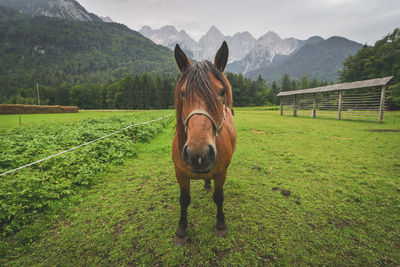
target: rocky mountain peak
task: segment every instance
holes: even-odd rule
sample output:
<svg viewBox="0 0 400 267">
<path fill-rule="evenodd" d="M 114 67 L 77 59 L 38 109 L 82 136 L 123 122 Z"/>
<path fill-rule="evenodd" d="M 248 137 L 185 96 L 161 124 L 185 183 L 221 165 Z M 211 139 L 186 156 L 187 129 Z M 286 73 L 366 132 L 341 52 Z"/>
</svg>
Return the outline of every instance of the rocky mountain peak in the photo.
<svg viewBox="0 0 400 267">
<path fill-rule="evenodd" d="M 170 35 L 177 34 L 178 32 L 178 31 L 174 26 L 170 25 L 168 25 L 161 27 L 159 30 L 159 32 L 161 32 L 166 35 Z"/>
<path fill-rule="evenodd" d="M 215 27 L 217 26 L 212 25 L 208 31 L 199 41 L 200 42 L 205 41 L 203 40 L 208 40 L 213 38 L 222 39 L 224 38 L 224 35 Z"/>
<path fill-rule="evenodd" d="M 36 1 L 28 0 L 0 0 L 0 5 L 6 6 L 17 10 L 27 15 L 32 17 L 41 16 L 53 17 L 58 18 L 69 20 L 82 21 L 102 21 L 99 17 L 91 13 L 87 12 L 85 8 L 80 5 L 77 1 L 73 0 L 34 0 Z"/>
<path fill-rule="evenodd" d="M 256 40 L 254 36 L 250 33 L 247 31 L 243 31 L 245 32 L 240 32 L 236 33 L 231 37 L 234 38 L 243 38 L 241 39 L 248 38 L 250 40 L 254 40 L 254 41 Z"/>
<path fill-rule="evenodd" d="M 190 37 L 184 30 L 178 31 L 175 27 L 171 25 L 167 25 L 158 29 L 153 29 L 148 26 L 144 26 L 138 31 L 143 35 L 153 41 L 154 43 L 165 46 L 172 50 L 173 50 L 177 42 L 181 47 L 187 53 L 189 57 L 196 58 L 198 54 L 197 46 L 198 46 L 197 42 Z"/>
<path fill-rule="evenodd" d="M 215 25 L 212 25 L 209 30 L 208 33 L 218 34 L 222 35 L 222 34 L 219 30 Z"/>
<path fill-rule="evenodd" d="M 200 39 L 198 43 L 200 49 L 198 57 L 202 60 L 205 59 L 212 61 L 214 58 L 216 52 L 219 48 L 224 40 L 228 42 L 229 37 L 225 37 L 214 25 L 212 26 L 211 26 L 208 32 L 202 37 Z"/>
<path fill-rule="evenodd" d="M 280 36 L 276 33 L 272 31 L 268 31 L 267 33 L 260 37 L 257 41 L 257 43 L 264 43 L 264 44 L 280 42 L 282 40 Z"/>
<path fill-rule="evenodd" d="M 108 16 L 104 17 L 99 17 L 105 22 L 110 23 L 115 22 Z"/>
</svg>

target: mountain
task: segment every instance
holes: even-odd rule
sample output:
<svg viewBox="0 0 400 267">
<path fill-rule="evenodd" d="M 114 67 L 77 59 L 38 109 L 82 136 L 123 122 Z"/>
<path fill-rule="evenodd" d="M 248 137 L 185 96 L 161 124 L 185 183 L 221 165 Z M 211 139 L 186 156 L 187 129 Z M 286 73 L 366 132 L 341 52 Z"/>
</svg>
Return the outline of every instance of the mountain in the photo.
<svg viewBox="0 0 400 267">
<path fill-rule="evenodd" d="M 213 24 L 209 30 L 204 36 L 200 38 L 199 42 L 198 42 L 200 50 L 200 57 L 202 60 L 206 59 L 212 61 L 213 61 L 216 52 L 219 48 L 225 39 L 227 39 Z M 228 42 L 230 40 L 226 40 L 228 44 Z"/>
<path fill-rule="evenodd" d="M 361 44 L 347 39 L 346 38 L 334 36 L 325 40 L 319 37 L 313 37 L 309 39 L 295 51 L 287 57 L 279 61 L 246 73 L 249 78 L 257 78 L 259 74 L 268 81 L 279 80 L 285 74 L 298 79 L 305 75 L 310 79 L 317 78 L 318 80 L 331 81 L 337 81 L 338 77 L 338 70 L 342 69 L 342 64 L 349 55 L 354 55 L 362 46 Z"/>
<path fill-rule="evenodd" d="M 253 47 L 256 41 L 256 37 L 255 39 L 249 32 L 245 31 L 244 32 L 240 32 L 235 34 L 230 38 L 228 38 L 230 51 L 232 51 L 230 54 L 230 62 L 232 62 L 240 60 L 244 58 Z"/>
<path fill-rule="evenodd" d="M 103 22 L 111 23 L 115 22 L 108 16 L 104 17 L 100 17 Z"/>
<path fill-rule="evenodd" d="M 269 81 L 278 80 L 286 73 L 293 77 L 300 79 L 305 75 L 310 79 L 316 78 L 320 80 L 333 81 L 337 81 L 338 76 L 337 71 L 342 69 L 342 62 L 350 55 L 354 55 L 363 45 L 341 37 L 332 37 L 326 40 L 319 36 L 313 36 L 305 40 L 300 40 L 293 38 L 287 38 L 283 39 L 276 33 L 271 30 L 256 40 L 249 32 L 236 33 L 232 36 L 227 36 L 220 32 L 215 26 L 211 26 L 207 33 L 197 42 L 194 40 L 183 30 L 179 31 L 173 26 L 165 26 L 155 31 L 148 26 L 144 26 L 139 32 L 150 39 L 157 44 L 163 45 L 173 50 L 176 43 L 180 44 L 190 57 L 196 60 L 202 60 L 207 59 L 212 61 L 215 53 L 224 39 L 227 42 L 230 50 L 229 60 L 226 71 L 243 74 L 248 77 L 253 78 L 257 78 L 259 74 Z"/>
<path fill-rule="evenodd" d="M 197 51 L 198 46 L 197 42 L 190 37 L 184 30 L 179 31 L 173 26 L 168 25 L 156 30 L 151 29 L 149 26 L 144 26 L 138 31 L 143 35 L 151 40 L 155 43 L 160 45 L 165 46 L 172 50 L 174 50 L 176 44 L 178 43 L 185 52 L 187 52 L 187 55 L 192 58 L 198 58 L 198 49 Z"/>
<path fill-rule="evenodd" d="M 124 25 L 99 21 L 74 21 L 40 16 L 32 18 L 10 8 L 0 7 L 0 101 L 2 102 L 18 90 L 22 88 L 32 88 L 37 82 L 41 85 L 56 86 L 64 83 L 70 86 L 86 83 L 104 84 L 130 74 L 146 72 L 154 74 L 177 75 L 176 67 L 172 51 L 162 46 L 157 45 L 137 32 L 130 29 Z"/>
<path fill-rule="evenodd" d="M 4 6 L 12 8 L 17 10 L 31 17 L 41 16 L 52 17 L 70 20 L 79 21 L 102 21 L 99 17 L 91 13 L 87 12 L 85 8 L 80 5 L 77 1 L 73 0 L 0 0 L 0 6 Z"/>
<path fill-rule="evenodd" d="M 227 42 L 230 50 L 229 62 L 242 59 L 252 47 L 256 39 L 248 32 L 238 33 L 232 37 L 223 35 L 215 26 L 211 26 L 208 32 L 197 42 L 192 38 L 183 30 L 179 31 L 173 26 L 168 25 L 155 30 L 148 26 L 143 26 L 139 32 L 156 43 L 167 47 L 173 50 L 177 42 L 188 56 L 199 61 L 206 59 L 213 60 L 216 52 L 224 40 Z"/>
<path fill-rule="evenodd" d="M 253 46 L 247 54 L 242 60 L 233 62 L 227 66 L 227 71 L 238 73 L 246 74 L 251 71 L 271 64 L 276 56 L 286 56 L 290 54 L 301 46 L 304 41 L 301 41 L 294 38 L 281 39 L 277 33 L 270 31 L 261 37 L 257 40 L 256 40 Z"/>
</svg>

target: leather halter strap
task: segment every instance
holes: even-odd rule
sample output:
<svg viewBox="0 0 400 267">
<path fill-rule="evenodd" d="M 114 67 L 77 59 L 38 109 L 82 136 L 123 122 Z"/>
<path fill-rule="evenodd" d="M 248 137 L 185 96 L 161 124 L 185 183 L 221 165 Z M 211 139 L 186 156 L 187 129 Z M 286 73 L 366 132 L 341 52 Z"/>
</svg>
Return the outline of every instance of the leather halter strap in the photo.
<svg viewBox="0 0 400 267">
<path fill-rule="evenodd" d="M 215 136 L 218 137 L 218 135 L 222 127 L 225 120 L 225 112 L 223 112 L 222 121 L 220 125 L 217 125 L 217 124 L 210 114 L 207 111 L 199 109 L 195 109 L 197 110 L 194 110 L 188 115 L 186 119 L 182 118 L 185 129 L 185 133 L 187 134 L 187 131 L 188 123 L 191 117 L 192 117 L 195 115 L 203 115 L 207 117 L 212 123 L 215 129 Z"/>
</svg>

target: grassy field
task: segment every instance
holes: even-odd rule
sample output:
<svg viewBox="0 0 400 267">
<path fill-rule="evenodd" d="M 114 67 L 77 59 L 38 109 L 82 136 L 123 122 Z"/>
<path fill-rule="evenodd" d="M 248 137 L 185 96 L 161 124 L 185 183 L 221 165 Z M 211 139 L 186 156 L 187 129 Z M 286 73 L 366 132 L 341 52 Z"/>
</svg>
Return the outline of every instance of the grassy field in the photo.
<svg viewBox="0 0 400 267">
<path fill-rule="evenodd" d="M 204 266 L 215 265 L 236 266 L 278 265 L 282 266 L 305 265 L 327 265 L 364 266 L 381 265 L 398 266 L 400 262 L 400 133 L 380 130 L 400 130 L 400 121 L 388 119 L 386 123 L 379 123 L 306 118 L 277 115 L 277 111 L 265 111 L 255 108 L 236 110 L 235 123 L 238 134 L 238 144 L 226 181 L 224 208 L 229 232 L 225 238 L 216 238 L 213 232 L 216 210 L 211 194 L 204 191 L 202 181 L 192 181 L 192 201 L 189 207 L 189 243 L 184 247 L 174 247 L 172 240 L 179 217 L 179 189 L 175 179 L 170 153 L 173 134 L 173 123 L 149 143 L 137 144 L 138 157 L 130 159 L 122 166 L 116 166 L 102 176 L 100 183 L 71 198 L 51 213 L 46 213 L 17 234 L 3 238 L 0 244 L 0 265 L 10 266 L 53 265 L 125 266 L 150 265 L 175 265 Z"/>
<path fill-rule="evenodd" d="M 15 114 L 9 115 L 0 115 L 0 129 L 7 129 L 16 127 L 21 126 L 27 126 L 37 124 L 45 125 L 50 123 L 63 122 L 68 122 L 86 119 L 89 118 L 99 118 L 125 116 L 132 112 L 147 112 L 145 111 L 115 111 L 111 110 L 97 111 L 92 111 L 80 110 L 80 113 L 71 113 L 49 114 L 23 114 L 19 115 Z M 21 125 L 20 125 L 20 117 L 21 119 Z"/>
</svg>

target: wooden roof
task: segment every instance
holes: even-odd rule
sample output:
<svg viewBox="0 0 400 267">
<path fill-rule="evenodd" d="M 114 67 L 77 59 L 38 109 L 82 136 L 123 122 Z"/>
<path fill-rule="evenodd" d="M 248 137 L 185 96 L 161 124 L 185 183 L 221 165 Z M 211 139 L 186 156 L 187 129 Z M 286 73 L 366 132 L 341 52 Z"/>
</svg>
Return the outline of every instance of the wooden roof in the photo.
<svg viewBox="0 0 400 267">
<path fill-rule="evenodd" d="M 346 90 L 356 89 L 363 88 L 379 86 L 383 86 L 387 84 L 394 77 L 383 77 L 385 78 L 380 78 L 360 81 L 344 83 L 336 84 L 327 86 L 319 87 L 308 89 L 289 91 L 281 92 L 276 96 L 284 96 L 304 94 L 313 93 L 317 93 L 333 91 Z"/>
</svg>

